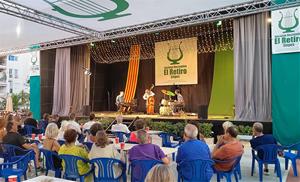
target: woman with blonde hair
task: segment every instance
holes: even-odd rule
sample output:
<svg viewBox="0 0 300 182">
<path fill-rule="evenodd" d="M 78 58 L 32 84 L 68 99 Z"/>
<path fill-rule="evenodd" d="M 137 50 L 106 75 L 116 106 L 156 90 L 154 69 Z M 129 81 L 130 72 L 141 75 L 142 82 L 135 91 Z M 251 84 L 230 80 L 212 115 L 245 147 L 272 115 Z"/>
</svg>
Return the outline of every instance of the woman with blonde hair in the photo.
<svg viewBox="0 0 300 182">
<path fill-rule="evenodd" d="M 178 181 L 175 178 L 174 174 L 171 169 L 170 166 L 161 164 L 159 164 L 152 167 L 152 168 L 148 173 L 145 179 L 145 182 L 173 182 Z"/>
<path fill-rule="evenodd" d="M 58 153 L 59 149 L 60 149 L 60 145 L 57 140 L 58 133 L 59 131 L 57 125 L 55 123 L 51 123 L 46 127 L 45 136 L 45 140 L 43 142 L 43 148 L 47 150 L 54 151 L 52 152 Z M 55 156 L 53 156 L 53 161 L 55 168 L 61 168 L 61 160 Z"/>
</svg>

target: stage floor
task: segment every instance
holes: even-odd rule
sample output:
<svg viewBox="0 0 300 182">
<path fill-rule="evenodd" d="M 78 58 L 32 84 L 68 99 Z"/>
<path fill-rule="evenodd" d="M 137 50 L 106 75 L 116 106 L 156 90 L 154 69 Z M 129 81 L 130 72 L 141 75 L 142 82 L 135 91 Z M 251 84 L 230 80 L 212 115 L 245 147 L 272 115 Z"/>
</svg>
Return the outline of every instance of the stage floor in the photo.
<svg viewBox="0 0 300 182">
<path fill-rule="evenodd" d="M 144 119 L 151 119 L 160 120 L 158 119 L 167 120 L 198 120 L 198 114 L 196 113 L 186 113 L 178 115 L 172 116 L 164 116 L 157 114 L 152 115 L 148 115 L 144 113 L 134 113 L 130 114 L 123 114 L 123 118 L 129 120 L 135 119 L 137 117 Z M 102 112 L 93 112 L 95 113 L 96 117 L 103 118 L 114 118 L 121 113 L 117 112 L 111 111 L 104 111 Z M 231 120 L 234 118 L 231 116 L 208 115 L 208 120 Z"/>
</svg>

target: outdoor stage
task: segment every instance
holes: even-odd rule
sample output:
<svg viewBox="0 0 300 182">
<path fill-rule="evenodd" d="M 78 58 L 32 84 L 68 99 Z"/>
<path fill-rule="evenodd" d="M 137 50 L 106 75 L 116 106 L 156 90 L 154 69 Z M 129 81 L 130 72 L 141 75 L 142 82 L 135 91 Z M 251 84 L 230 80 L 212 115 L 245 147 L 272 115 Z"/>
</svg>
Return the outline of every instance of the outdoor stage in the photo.
<svg viewBox="0 0 300 182">
<path fill-rule="evenodd" d="M 198 115 L 197 113 L 186 113 L 170 116 L 165 116 L 157 114 L 152 115 L 148 115 L 144 113 L 140 112 L 134 112 L 136 113 L 128 114 L 123 114 L 124 121 L 125 120 L 132 120 L 136 118 L 137 117 L 144 119 L 161 120 L 175 121 L 188 120 L 199 120 Z M 97 118 L 114 118 L 121 113 L 113 111 L 104 111 L 102 112 L 94 112 Z M 231 120 L 233 119 L 232 116 L 215 116 L 209 115 L 207 120 L 223 120 L 221 121 L 227 120 Z"/>
</svg>

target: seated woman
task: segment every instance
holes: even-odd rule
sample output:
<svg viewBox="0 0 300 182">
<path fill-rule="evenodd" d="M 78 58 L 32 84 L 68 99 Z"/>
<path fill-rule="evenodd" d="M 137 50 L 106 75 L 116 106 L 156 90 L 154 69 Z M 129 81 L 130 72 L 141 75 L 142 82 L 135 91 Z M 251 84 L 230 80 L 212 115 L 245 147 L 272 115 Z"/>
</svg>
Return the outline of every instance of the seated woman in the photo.
<svg viewBox="0 0 300 182">
<path fill-rule="evenodd" d="M 77 136 L 77 132 L 76 131 L 72 129 L 69 129 L 64 132 L 64 134 L 65 144 L 61 146 L 58 153 L 59 153 L 59 155 L 65 154 L 70 155 L 77 156 L 88 160 L 88 154 L 84 147 L 76 146 L 75 144 Z M 78 161 L 77 165 L 80 176 L 86 173 L 90 170 L 90 167 L 88 163 L 84 163 L 83 161 Z M 86 181 L 90 181 L 89 177 L 84 180 Z M 62 165 L 64 169 L 64 161 L 62 164 Z"/>
<path fill-rule="evenodd" d="M 58 133 L 57 140 L 64 140 L 64 134 L 67 129 L 69 123 L 66 121 L 62 121 L 61 126 Z"/>
<path fill-rule="evenodd" d="M 153 167 L 152 168 L 148 173 L 145 179 L 145 182 L 172 182 L 176 181 L 176 178 L 170 166 L 168 165 L 164 165 L 158 164 Z"/>
<path fill-rule="evenodd" d="M 52 151 L 58 153 L 58 152 L 60 149 L 60 145 L 57 141 L 58 132 L 58 128 L 56 124 L 54 123 L 49 123 L 47 127 L 45 133 L 45 137 L 46 137 L 44 141 L 43 142 L 43 147 L 44 149 Z M 56 169 L 59 168 L 61 168 L 61 161 L 58 157 L 54 156 L 53 157 L 53 162 Z"/>
<path fill-rule="evenodd" d="M 135 127 L 135 131 L 132 131 L 130 134 L 129 142 L 130 140 L 130 142 L 134 142 L 138 143 L 137 136 L 137 131 L 140 130 L 144 129 L 145 127 L 145 123 L 143 119 L 139 119 L 135 121 L 134 125 Z"/>
<path fill-rule="evenodd" d="M 88 156 L 89 156 L 90 161 L 91 159 L 100 158 L 109 158 L 120 159 L 120 155 L 116 148 L 114 148 L 114 145 L 110 143 L 106 134 L 104 130 L 101 130 L 97 132 L 96 135 L 95 143 L 94 143 Z M 120 175 L 122 171 L 116 166 L 114 169 L 115 175 L 118 176 Z M 95 171 L 95 175 L 98 176 L 98 166 L 96 166 Z"/>
</svg>

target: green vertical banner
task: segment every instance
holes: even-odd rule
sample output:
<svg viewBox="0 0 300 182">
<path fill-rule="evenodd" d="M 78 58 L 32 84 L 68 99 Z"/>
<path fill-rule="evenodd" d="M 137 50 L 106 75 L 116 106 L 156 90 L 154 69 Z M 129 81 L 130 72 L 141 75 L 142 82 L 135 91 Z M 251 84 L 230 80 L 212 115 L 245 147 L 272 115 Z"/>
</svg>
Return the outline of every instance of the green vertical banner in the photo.
<svg viewBox="0 0 300 182">
<path fill-rule="evenodd" d="M 293 7 L 291 8 L 281 9 L 271 12 L 272 18 L 272 110 L 273 134 L 282 145 L 288 145 L 296 143 L 300 141 L 300 134 L 299 130 L 300 126 L 300 53 L 300 27 L 299 23 L 300 13 L 299 11 L 300 7 Z M 280 4 L 286 2 L 282 0 L 272 0 L 276 3 Z"/>
<path fill-rule="evenodd" d="M 229 50 L 231 51 L 225 51 L 217 52 L 215 53 L 214 68 L 214 73 L 212 89 L 211 95 L 208 112 L 209 115 L 230 116 L 234 115 L 233 114 L 234 96 L 234 58 L 233 51 Z"/>
<path fill-rule="evenodd" d="M 39 120 L 41 119 L 40 98 L 40 76 L 31 76 L 30 79 L 30 110 L 33 114 L 33 118 Z"/>
</svg>

